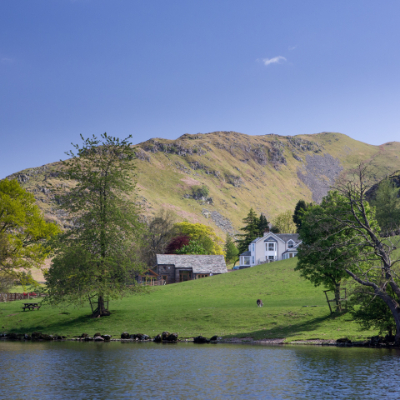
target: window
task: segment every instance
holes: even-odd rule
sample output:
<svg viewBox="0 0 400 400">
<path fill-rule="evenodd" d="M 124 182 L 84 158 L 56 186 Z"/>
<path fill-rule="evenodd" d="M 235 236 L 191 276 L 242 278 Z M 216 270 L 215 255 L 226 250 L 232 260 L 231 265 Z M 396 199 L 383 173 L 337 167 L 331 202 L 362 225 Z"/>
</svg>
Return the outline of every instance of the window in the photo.
<svg viewBox="0 0 400 400">
<path fill-rule="evenodd" d="M 268 256 L 268 260 L 273 260 L 276 258 L 273 256 Z"/>
<path fill-rule="evenodd" d="M 291 239 L 288 243 L 288 248 L 293 248 L 294 246 L 293 240 L 292 242 Z"/>
<path fill-rule="evenodd" d="M 243 258 L 243 265 L 250 265 L 250 257 L 246 256 L 244 257 Z"/>
<path fill-rule="evenodd" d="M 268 242 L 267 245 L 267 250 L 270 251 L 275 251 L 275 243 L 271 242 Z"/>
<path fill-rule="evenodd" d="M 255 247 L 254 242 L 252 245 L 252 250 L 254 253 Z"/>
<path fill-rule="evenodd" d="M 197 274 L 197 279 L 202 278 L 204 278 L 209 276 L 209 274 Z"/>
<path fill-rule="evenodd" d="M 254 256 L 252 256 L 252 264 L 254 264 Z"/>
</svg>

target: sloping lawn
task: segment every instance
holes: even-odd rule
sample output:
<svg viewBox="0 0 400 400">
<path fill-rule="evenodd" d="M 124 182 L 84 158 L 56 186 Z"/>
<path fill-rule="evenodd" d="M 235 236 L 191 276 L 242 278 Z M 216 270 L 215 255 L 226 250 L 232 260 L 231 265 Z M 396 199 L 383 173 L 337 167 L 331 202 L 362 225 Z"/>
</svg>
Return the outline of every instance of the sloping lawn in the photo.
<svg viewBox="0 0 400 400">
<path fill-rule="evenodd" d="M 178 332 L 180 337 L 187 338 L 199 335 L 208 336 L 217 335 L 226 337 L 285 338 L 289 341 L 301 339 L 335 339 L 346 336 L 353 339 L 370 337 L 375 331 L 359 331 L 358 325 L 352 322 L 350 314 L 344 314 L 338 317 L 331 317 L 322 287 L 316 288 L 294 271 L 297 259 L 294 258 L 208 278 L 160 287 L 152 288 L 145 294 L 126 297 L 121 300 L 110 302 L 111 316 L 95 319 L 90 318 L 90 308 L 56 308 L 44 305 L 39 311 L 22 311 L 23 300 L 0 304 L 0 332 L 12 332 L 24 333 L 36 331 L 52 334 L 75 336 L 85 333 L 92 335 L 96 332 L 112 335 L 117 338 L 124 331 L 131 333 L 143 333 L 153 336 L 163 331 Z M 264 307 L 260 308 L 256 306 L 256 299 L 262 299 Z"/>
</svg>

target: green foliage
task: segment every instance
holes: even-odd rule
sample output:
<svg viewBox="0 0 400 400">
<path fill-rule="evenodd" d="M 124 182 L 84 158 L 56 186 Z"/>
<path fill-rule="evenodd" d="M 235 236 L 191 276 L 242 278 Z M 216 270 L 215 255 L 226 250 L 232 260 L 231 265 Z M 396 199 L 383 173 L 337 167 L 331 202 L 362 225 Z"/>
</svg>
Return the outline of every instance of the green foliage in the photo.
<svg viewBox="0 0 400 400">
<path fill-rule="evenodd" d="M 258 236 L 262 237 L 264 233 L 264 232 L 269 231 L 269 223 L 266 218 L 265 215 L 261 214 L 260 215 L 258 223 Z"/>
<path fill-rule="evenodd" d="M 376 197 L 371 203 L 371 205 L 376 207 L 376 218 L 383 233 L 386 234 L 398 231 L 400 227 L 400 201 L 399 192 L 400 188 L 397 188 L 394 182 L 387 178 L 380 183 L 376 193 Z"/>
<path fill-rule="evenodd" d="M 355 219 L 351 212 L 347 199 L 336 191 L 330 191 L 321 204 L 309 207 L 303 214 L 300 235 L 302 242 L 298 250 L 298 264 L 296 268 L 304 278 L 309 280 L 316 286 L 323 285 L 327 288 L 335 291 L 335 296 L 339 308 L 339 292 L 342 281 L 348 277 L 346 269 L 366 268 L 371 265 L 367 258 L 363 262 L 363 238 L 356 230 L 344 225 L 341 221 L 354 221 Z M 366 202 L 365 207 L 372 227 L 377 226 L 373 213 Z"/>
<path fill-rule="evenodd" d="M 293 221 L 296 226 L 296 227 L 298 233 L 301 228 L 301 221 L 304 213 L 311 205 L 311 203 L 307 203 L 303 200 L 299 200 L 296 205 L 294 211 L 294 213 L 292 217 Z"/>
<path fill-rule="evenodd" d="M 138 220 L 137 209 L 134 203 L 126 196 L 135 190 L 135 180 L 130 172 L 133 167 L 132 162 L 134 151 L 127 139 L 122 141 L 103 133 L 101 141 L 95 137 L 83 140 L 82 148 L 75 144 L 76 153 L 69 152 L 71 159 L 63 162 L 63 178 L 76 182 L 75 186 L 61 197 L 61 205 L 69 214 L 73 223 L 73 228 L 61 234 L 55 244 L 56 254 L 46 278 L 50 302 L 55 303 L 64 301 L 78 303 L 97 297 L 98 307 L 94 312 L 94 316 L 109 315 L 104 306 L 104 298 L 117 298 L 127 291 L 126 284 L 133 270 L 141 270 L 137 258 L 137 248 L 142 227 Z"/>
<path fill-rule="evenodd" d="M 241 239 L 237 240 L 238 246 L 239 254 L 248 251 L 248 247 L 251 242 L 259 236 L 259 220 L 252 207 L 247 216 L 243 220 L 244 226 L 239 229 L 245 233 L 238 235 Z"/>
<path fill-rule="evenodd" d="M 224 248 L 225 252 L 225 258 L 227 263 L 236 263 L 239 259 L 239 251 L 235 244 L 235 243 L 232 238 L 228 233 L 226 236 L 226 240 Z"/>
<path fill-rule="evenodd" d="M 193 186 L 192 189 L 192 194 L 194 199 L 198 200 L 202 198 L 207 198 L 207 197 L 209 194 L 209 190 L 207 186 L 203 185 L 201 186 Z"/>
<path fill-rule="evenodd" d="M 279 214 L 274 220 L 274 227 L 278 229 L 280 233 L 287 234 L 291 234 L 296 232 L 296 226 L 293 221 L 292 214 L 290 210 L 288 210 L 284 212 Z"/>
<path fill-rule="evenodd" d="M 37 268 L 41 267 L 45 259 L 49 256 L 51 249 L 47 242 L 51 237 L 57 234 L 60 230 L 57 224 L 46 222 L 37 205 L 35 205 L 35 199 L 33 195 L 22 188 L 16 180 L 11 180 L 5 179 L 0 182 L 0 273 L 8 274 L 14 278 L 20 278 L 23 273 L 23 269 Z"/>
<path fill-rule="evenodd" d="M 362 330 L 378 329 L 380 334 L 386 333 L 392 336 L 396 331 L 396 325 L 392 313 L 384 301 L 380 298 L 376 296 L 371 288 L 365 288 L 358 291 L 353 295 L 349 304 L 349 309 L 354 319 L 360 326 Z M 392 297 L 394 294 L 390 287 L 388 287 L 388 292 Z"/>
<path fill-rule="evenodd" d="M 218 237 L 212 227 L 197 223 L 182 222 L 175 224 L 175 227 L 178 232 L 183 235 L 187 235 L 190 239 L 190 241 L 194 241 L 202 247 L 206 253 L 204 254 L 217 255 L 223 255 L 222 243 L 222 239 Z"/>
<path fill-rule="evenodd" d="M 205 249 L 200 241 L 196 240 L 191 240 L 188 245 L 183 245 L 180 249 L 176 250 L 176 254 L 184 254 L 201 255 L 205 255 L 210 254 Z"/>
</svg>

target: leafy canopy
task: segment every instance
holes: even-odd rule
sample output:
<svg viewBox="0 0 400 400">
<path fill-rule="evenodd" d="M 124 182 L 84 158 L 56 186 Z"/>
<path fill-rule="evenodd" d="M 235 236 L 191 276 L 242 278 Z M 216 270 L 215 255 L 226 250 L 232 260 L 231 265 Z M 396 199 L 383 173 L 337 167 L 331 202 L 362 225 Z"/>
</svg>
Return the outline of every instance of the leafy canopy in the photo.
<svg viewBox="0 0 400 400">
<path fill-rule="evenodd" d="M 238 261 L 239 257 L 239 251 L 235 243 L 232 238 L 228 233 L 226 236 L 226 240 L 224 248 L 225 252 L 225 258 L 227 263 L 235 263 Z"/>
<path fill-rule="evenodd" d="M 198 223 L 183 222 L 175 224 L 176 229 L 181 235 L 185 235 L 189 237 L 190 241 L 194 241 L 204 249 L 206 253 L 204 254 L 217 255 L 223 255 L 224 253 L 222 247 L 222 239 L 216 235 L 215 231 L 209 226 Z"/>
<path fill-rule="evenodd" d="M 5 179 L 0 182 L 0 273 L 6 274 L 15 278 L 20 278 L 23 274 L 23 269 L 40 268 L 46 258 L 50 255 L 51 249 L 48 243 L 49 239 L 60 232 L 60 228 L 56 224 L 52 223 L 46 222 L 40 210 L 36 204 L 34 196 L 21 187 L 17 180 L 11 180 Z"/>
<path fill-rule="evenodd" d="M 376 208 L 376 218 L 382 231 L 385 235 L 398 230 L 400 223 L 400 201 L 399 192 L 400 188 L 396 187 L 395 183 L 388 178 L 380 183 L 376 193 L 375 199 L 370 204 Z"/>
<path fill-rule="evenodd" d="M 322 285 L 333 290 L 347 277 L 346 268 L 353 268 L 352 262 L 356 259 L 361 260 L 361 255 L 363 239 L 356 230 L 350 228 L 339 221 L 343 220 L 354 221 L 354 217 L 351 213 L 347 199 L 336 191 L 330 191 L 327 196 L 323 198 L 321 205 L 315 205 L 310 207 L 304 212 L 300 232 L 300 238 L 302 242 L 298 250 L 298 263 L 296 268 L 304 278 L 308 279 L 316 286 Z M 373 212 L 366 203 L 366 211 L 371 220 L 372 225 L 377 222 L 373 220 Z M 362 265 L 361 261 L 358 266 Z"/>
<path fill-rule="evenodd" d="M 296 226 L 293 221 L 293 216 L 290 210 L 280 213 L 274 220 L 274 226 L 278 229 L 280 233 L 291 234 L 296 233 Z"/>
</svg>

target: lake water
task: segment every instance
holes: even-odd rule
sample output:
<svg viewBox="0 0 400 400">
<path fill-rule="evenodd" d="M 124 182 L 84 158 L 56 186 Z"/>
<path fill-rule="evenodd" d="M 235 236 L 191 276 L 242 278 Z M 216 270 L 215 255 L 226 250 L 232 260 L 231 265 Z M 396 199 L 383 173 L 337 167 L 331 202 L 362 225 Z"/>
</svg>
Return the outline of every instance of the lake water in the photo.
<svg viewBox="0 0 400 400">
<path fill-rule="evenodd" d="M 169 345 L 151 343 L 35 342 L 0 342 L 0 399 L 220 399 L 355 399 L 400 398 L 400 352 L 396 350 L 359 348 L 345 348 L 310 346 L 276 346 L 211 344 L 203 345 L 184 343 Z"/>
</svg>

